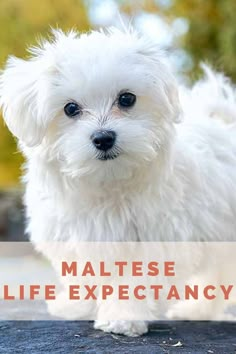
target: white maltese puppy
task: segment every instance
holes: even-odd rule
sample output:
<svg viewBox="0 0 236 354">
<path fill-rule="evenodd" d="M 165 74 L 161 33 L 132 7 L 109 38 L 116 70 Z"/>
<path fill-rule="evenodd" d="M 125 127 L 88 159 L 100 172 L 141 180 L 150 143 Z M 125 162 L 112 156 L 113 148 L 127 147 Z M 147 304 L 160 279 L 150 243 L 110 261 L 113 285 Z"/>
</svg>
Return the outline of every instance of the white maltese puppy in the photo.
<svg viewBox="0 0 236 354">
<path fill-rule="evenodd" d="M 0 103 L 6 123 L 13 134 L 18 138 L 20 148 L 27 160 L 25 177 L 26 185 L 25 203 L 27 208 L 28 230 L 34 243 L 45 241 L 198 241 L 236 240 L 236 101 L 234 89 L 227 79 L 205 67 L 206 76 L 191 89 L 178 87 L 168 65 L 164 54 L 148 39 L 132 31 L 125 33 L 115 29 L 80 35 L 74 32 L 66 34 L 55 30 L 53 41 L 44 41 L 40 47 L 31 49 L 32 57 L 28 60 L 10 57 L 0 79 Z M 97 328 L 129 335 L 141 334 L 147 331 L 145 323 L 112 322 L 106 325 L 97 323 Z"/>
</svg>

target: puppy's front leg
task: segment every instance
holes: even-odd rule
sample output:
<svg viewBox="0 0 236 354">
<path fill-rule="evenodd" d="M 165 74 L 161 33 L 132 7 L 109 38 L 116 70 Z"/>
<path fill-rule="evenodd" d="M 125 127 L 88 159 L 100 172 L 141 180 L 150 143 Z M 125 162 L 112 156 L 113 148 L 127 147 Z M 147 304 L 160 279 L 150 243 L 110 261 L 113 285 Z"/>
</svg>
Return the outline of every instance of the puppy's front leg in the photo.
<svg viewBox="0 0 236 354">
<path fill-rule="evenodd" d="M 94 328 L 97 329 L 102 330 L 105 332 L 112 332 L 110 333 L 120 334 L 132 337 L 136 337 L 146 333 L 148 332 L 148 327 L 147 322 L 143 321 L 131 321 L 119 320 L 107 321 L 97 320 L 96 322 L 95 320 Z"/>
<path fill-rule="evenodd" d="M 221 321 L 230 320 L 235 320 L 234 315 L 229 313 L 225 313 L 227 302 L 225 301 L 219 288 L 219 285 L 224 283 L 226 277 L 223 273 L 223 277 L 220 273 L 215 274 L 212 270 L 204 273 L 200 273 L 190 279 L 189 284 L 198 284 L 199 290 L 199 294 L 198 299 L 183 300 L 176 303 L 167 311 L 166 317 L 170 320 L 198 320 L 202 321 L 207 320 L 217 320 Z M 208 286 L 208 284 L 214 284 L 215 288 L 214 292 L 210 292 L 215 298 L 207 299 L 204 295 L 204 288 Z"/>
<path fill-rule="evenodd" d="M 103 303 L 98 304 L 97 320 L 95 321 L 94 328 L 97 329 L 102 330 L 105 332 L 109 332 L 117 334 L 120 334 L 132 337 L 136 337 L 148 332 L 148 321 L 140 320 L 148 314 L 144 311 L 140 312 L 137 304 L 130 301 L 129 302 L 120 304 L 118 301 L 110 301 L 108 300 Z"/>
<path fill-rule="evenodd" d="M 47 300 L 47 308 L 50 315 L 57 317 L 63 318 L 69 320 L 88 320 L 96 317 L 96 304 L 92 301 L 72 301 L 68 298 L 68 294 L 65 290 L 60 293 L 55 300 Z"/>
</svg>

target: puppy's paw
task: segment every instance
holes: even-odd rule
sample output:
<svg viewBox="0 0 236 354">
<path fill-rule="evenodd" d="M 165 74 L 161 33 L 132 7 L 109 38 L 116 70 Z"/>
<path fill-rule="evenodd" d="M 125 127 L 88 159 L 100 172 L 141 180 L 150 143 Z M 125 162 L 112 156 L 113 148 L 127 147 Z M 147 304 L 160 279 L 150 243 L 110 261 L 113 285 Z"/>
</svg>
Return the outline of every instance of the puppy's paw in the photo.
<svg viewBox="0 0 236 354">
<path fill-rule="evenodd" d="M 166 318 L 169 320 L 180 320 L 187 319 L 187 318 L 183 316 L 186 316 L 186 312 L 184 315 L 183 310 L 183 308 L 184 307 L 175 305 L 169 309 L 166 314 Z"/>
<path fill-rule="evenodd" d="M 198 320 L 202 321 L 207 320 L 215 320 L 217 315 L 217 312 L 215 308 L 210 306 L 209 303 L 208 303 L 201 301 L 193 301 L 189 300 L 191 301 L 179 301 L 181 302 L 175 304 L 167 311 L 166 315 L 167 319 L 172 320 Z"/>
<path fill-rule="evenodd" d="M 95 321 L 94 328 L 97 329 L 101 330 L 105 332 L 109 332 L 117 334 L 120 334 L 132 337 L 136 337 L 148 332 L 148 325 L 143 321 L 120 321 L 122 320 L 116 321 L 101 321 L 97 320 L 99 321 Z"/>
<path fill-rule="evenodd" d="M 73 306 L 72 306 L 66 302 L 66 298 L 65 300 L 60 297 L 59 300 L 53 300 L 47 301 L 47 310 L 50 315 L 57 318 L 73 319 L 77 319 L 77 317 L 75 317 L 75 312 Z"/>
<path fill-rule="evenodd" d="M 76 305 L 71 301 L 68 298 L 68 297 L 67 293 L 63 292 L 57 296 L 56 300 L 48 300 L 47 303 L 47 308 L 48 312 L 51 316 L 56 317 L 62 318 L 70 320 L 88 320 L 95 317 L 96 315 L 96 303 L 92 302 L 85 302 L 77 303 L 77 305 Z"/>
</svg>

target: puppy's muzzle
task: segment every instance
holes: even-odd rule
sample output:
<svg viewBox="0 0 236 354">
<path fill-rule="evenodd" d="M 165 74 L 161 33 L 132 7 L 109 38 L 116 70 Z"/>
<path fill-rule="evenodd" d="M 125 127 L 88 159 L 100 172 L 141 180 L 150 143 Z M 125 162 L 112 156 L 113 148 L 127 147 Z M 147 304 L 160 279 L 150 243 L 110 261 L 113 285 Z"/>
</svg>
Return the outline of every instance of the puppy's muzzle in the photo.
<svg viewBox="0 0 236 354">
<path fill-rule="evenodd" d="M 114 131 L 106 130 L 95 131 L 91 136 L 91 139 L 93 144 L 96 148 L 97 149 L 105 152 L 112 148 L 114 146 L 116 138 L 116 134 Z"/>
</svg>

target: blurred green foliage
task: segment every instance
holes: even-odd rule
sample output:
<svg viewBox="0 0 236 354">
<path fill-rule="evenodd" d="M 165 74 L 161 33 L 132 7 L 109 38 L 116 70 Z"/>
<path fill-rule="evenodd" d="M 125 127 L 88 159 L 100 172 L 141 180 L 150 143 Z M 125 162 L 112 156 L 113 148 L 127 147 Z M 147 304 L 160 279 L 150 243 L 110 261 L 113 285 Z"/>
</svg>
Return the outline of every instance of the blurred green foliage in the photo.
<svg viewBox="0 0 236 354">
<path fill-rule="evenodd" d="M 134 16 L 142 10 L 151 13 L 157 14 L 163 18 L 169 23 L 176 18 L 183 18 L 187 20 L 189 25 L 189 30 L 180 40 L 177 44 L 187 51 L 191 56 L 193 63 L 190 75 L 198 73 L 199 62 L 204 60 L 210 63 L 215 68 L 222 71 L 236 82 L 236 0 L 139 0 L 135 1 L 129 0 L 118 0 L 121 8 L 131 16 Z"/>
<path fill-rule="evenodd" d="M 165 18 L 169 21 L 177 17 L 182 17 L 187 19 L 189 23 L 189 31 L 181 39 L 179 45 L 185 49 L 191 56 L 194 64 L 193 69 L 190 74 L 194 76 L 198 73 L 198 64 L 200 60 L 206 60 L 214 66 L 224 72 L 236 81 L 236 27 L 235 23 L 236 5 L 236 0 L 139 0 L 135 1 L 127 0 L 117 0 L 121 10 L 132 16 L 136 16 L 143 10 L 151 13 L 155 13 Z M 8 55 L 12 54 L 21 57 L 26 57 L 26 47 L 35 44 L 37 39 L 48 34 L 50 26 L 57 27 L 67 30 L 73 27 L 81 31 L 89 30 L 89 23 L 85 3 L 91 3 L 91 0 L 0 0 L 0 22 L 1 26 L 0 37 L 0 66 L 2 67 Z M 22 156 L 17 152 L 16 144 L 0 118 L 0 188 L 13 186 L 17 183 L 20 172 L 20 165 L 23 160 Z M 163 3 L 169 5 L 163 7 Z"/>
<path fill-rule="evenodd" d="M 236 82 L 236 0 L 175 0 L 167 13 L 173 17 L 179 16 L 188 19 L 189 23 L 189 30 L 183 38 L 182 42 L 182 46 L 191 54 L 194 66 L 192 72 L 195 73 L 198 71 L 198 65 L 201 60 L 206 60 L 218 70 L 222 71 Z"/>
</svg>

